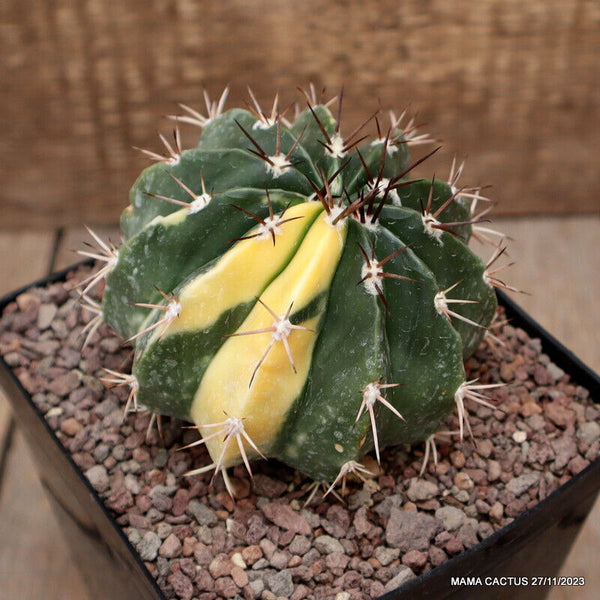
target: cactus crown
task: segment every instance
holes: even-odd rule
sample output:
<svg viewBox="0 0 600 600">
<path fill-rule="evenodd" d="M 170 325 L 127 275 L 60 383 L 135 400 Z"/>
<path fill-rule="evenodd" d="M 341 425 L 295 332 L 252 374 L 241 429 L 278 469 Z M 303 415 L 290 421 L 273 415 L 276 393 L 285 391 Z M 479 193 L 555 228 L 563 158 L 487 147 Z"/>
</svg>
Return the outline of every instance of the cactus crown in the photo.
<svg viewBox="0 0 600 600">
<path fill-rule="evenodd" d="M 433 153 L 411 164 L 408 148 L 431 141 L 417 132 L 413 121 L 392 116 L 385 130 L 377 112 L 349 135 L 340 125 L 342 93 L 338 100 L 337 119 L 311 88 L 305 108 L 289 121 L 278 111 L 277 100 L 268 116 L 252 96 L 248 109 L 223 110 L 226 92 L 217 104 L 207 100 L 207 117 L 183 105 L 186 115 L 177 119 L 203 128 L 196 147 L 182 151 L 177 129 L 173 143 L 162 137 L 166 155 L 144 151 L 157 162 L 142 172 L 131 191 L 130 203 L 121 216 L 124 243 L 119 249 L 98 240 L 103 268 L 86 282 L 86 291 L 102 278 L 107 279 L 101 309 L 102 318 L 136 347 L 132 375 L 111 374 L 111 382 L 131 386 L 130 404 L 194 422 L 212 458 L 212 464 L 193 471 L 226 471 L 227 467 L 259 457 L 273 456 L 328 485 L 365 470 L 359 460 L 373 449 L 378 460 L 385 445 L 429 440 L 456 405 L 463 431 L 465 398 L 485 403 L 481 385 L 465 381 L 464 361 L 482 340 L 496 310 L 494 272 L 466 247 L 472 234 L 487 239 L 487 230 L 476 231 L 474 205 L 483 198 L 476 189 L 457 188 L 460 170 L 453 167 L 449 182 L 410 178 L 411 169 Z M 374 138 L 363 134 L 369 121 L 378 130 Z M 100 307 L 92 302 L 89 309 L 100 315 Z"/>
</svg>

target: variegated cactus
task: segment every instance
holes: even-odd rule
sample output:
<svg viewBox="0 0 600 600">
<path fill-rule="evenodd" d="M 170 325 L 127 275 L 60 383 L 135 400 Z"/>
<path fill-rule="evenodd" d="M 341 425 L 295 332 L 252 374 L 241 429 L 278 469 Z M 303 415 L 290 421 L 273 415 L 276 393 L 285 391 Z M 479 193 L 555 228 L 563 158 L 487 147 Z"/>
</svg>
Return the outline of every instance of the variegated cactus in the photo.
<svg viewBox="0 0 600 600">
<path fill-rule="evenodd" d="M 194 423 L 214 462 L 193 472 L 212 469 L 225 475 L 228 467 L 260 457 L 274 457 L 328 485 L 364 471 L 360 458 L 390 445 L 430 440 L 452 410 L 458 406 L 461 433 L 466 420 L 465 399 L 486 403 L 482 385 L 466 381 L 463 360 L 475 351 L 495 314 L 497 281 L 490 266 L 501 253 L 499 249 L 486 266 L 466 245 L 473 232 L 485 239 L 490 231 L 475 225 L 474 206 L 483 198 L 477 189 L 457 188 L 458 173 L 453 167 L 450 181 L 411 179 L 409 158 L 408 147 L 431 141 L 417 134 L 413 122 L 391 116 L 390 126 L 383 132 L 377 113 L 346 137 L 340 126 L 341 94 L 336 118 L 312 91 L 306 94 L 307 106 L 290 122 L 278 113 L 277 99 L 269 116 L 263 112 L 253 96 L 248 109 L 223 110 L 226 92 L 218 103 L 207 102 L 208 117 L 185 106 L 186 115 L 178 119 L 203 128 L 196 147 L 181 151 L 177 129 L 173 144 L 163 138 L 166 156 L 144 151 L 157 161 L 137 178 L 121 220 L 124 243 L 118 248 L 98 240 L 103 268 L 85 283 L 86 291 L 103 278 L 107 281 L 101 306 L 88 301 L 88 309 L 98 314 L 92 329 L 103 319 L 136 347 L 132 374 L 109 373 L 108 381 L 130 385 L 130 404 Z M 378 132 L 371 138 L 361 135 L 371 119 Z"/>
</svg>

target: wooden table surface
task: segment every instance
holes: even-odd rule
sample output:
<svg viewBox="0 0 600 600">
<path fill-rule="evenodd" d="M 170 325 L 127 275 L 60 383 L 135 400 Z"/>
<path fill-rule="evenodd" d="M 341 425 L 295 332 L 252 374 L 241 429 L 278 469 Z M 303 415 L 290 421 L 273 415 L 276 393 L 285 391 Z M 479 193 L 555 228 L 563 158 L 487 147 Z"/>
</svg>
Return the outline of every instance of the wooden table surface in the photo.
<svg viewBox="0 0 600 600">
<path fill-rule="evenodd" d="M 600 238 L 600 216 L 587 216 L 502 219 L 494 225 L 515 239 L 510 243 L 510 253 L 516 264 L 503 275 L 510 284 L 530 292 L 531 296 L 517 295 L 516 299 L 538 321 L 596 371 L 600 371 L 600 345 L 597 340 L 600 329 L 600 254 L 597 249 Z M 13 424 L 7 402 L 0 396 L 0 598 L 14 600 L 93 600 L 70 557 L 67 542 L 63 538 L 36 476 L 28 450 L 18 430 Z M 72 251 L 89 238 L 83 229 L 57 231 L 0 231 L 0 295 L 5 293 L 78 260 Z M 555 588 L 549 595 L 550 600 L 595 600 L 600 592 L 600 501 L 595 507 L 562 570 L 563 575 L 586 577 L 586 586 L 581 588 Z M 474 243 L 474 248 L 485 257 L 489 256 L 489 248 Z"/>
</svg>

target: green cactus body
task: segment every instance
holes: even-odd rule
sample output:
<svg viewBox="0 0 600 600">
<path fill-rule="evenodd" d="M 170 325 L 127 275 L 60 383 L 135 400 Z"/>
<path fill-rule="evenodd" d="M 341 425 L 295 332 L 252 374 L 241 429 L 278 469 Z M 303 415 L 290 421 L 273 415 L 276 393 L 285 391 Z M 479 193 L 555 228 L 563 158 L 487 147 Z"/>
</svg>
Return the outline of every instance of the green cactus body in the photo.
<svg viewBox="0 0 600 600">
<path fill-rule="evenodd" d="M 330 109 L 318 104 L 300 113 L 291 125 L 257 118 L 251 112 L 237 109 L 215 116 L 205 125 L 197 146 L 145 169 L 131 191 L 131 204 L 122 215 L 124 241 L 108 270 L 102 307 L 105 320 L 135 345 L 133 372 L 138 401 L 151 410 L 195 423 L 218 471 L 260 455 L 276 457 L 319 481 L 330 482 L 352 469 L 365 453 L 393 444 L 425 441 L 448 416 L 465 381 L 463 358 L 474 352 L 494 314 L 497 302 L 484 265 L 465 245 L 471 233 L 471 207 L 449 183 L 428 180 L 408 181 L 408 143 L 402 131 L 394 128 L 385 139 L 367 140 L 357 147 L 342 138 Z"/>
</svg>

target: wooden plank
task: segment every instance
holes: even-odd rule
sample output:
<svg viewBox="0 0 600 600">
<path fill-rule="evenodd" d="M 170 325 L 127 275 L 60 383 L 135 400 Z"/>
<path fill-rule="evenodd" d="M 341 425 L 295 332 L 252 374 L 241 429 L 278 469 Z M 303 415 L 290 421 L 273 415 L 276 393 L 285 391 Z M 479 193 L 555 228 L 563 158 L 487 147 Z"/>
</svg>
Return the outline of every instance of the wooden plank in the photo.
<svg viewBox="0 0 600 600">
<path fill-rule="evenodd" d="M 500 278 L 529 294 L 513 294 L 513 298 L 549 331 L 593 369 L 600 373 L 600 346 L 597 342 L 597 333 L 600 329 L 600 312 L 597 307 L 600 296 L 600 254 L 596 250 L 600 232 L 600 216 L 580 217 L 536 217 L 513 219 L 498 219 L 490 226 L 512 237 L 508 242 L 509 258 L 503 262 L 515 261 L 514 266 L 499 274 Z M 472 242 L 472 246 L 485 260 L 491 256 L 493 248 Z"/>
<path fill-rule="evenodd" d="M 28 449 L 18 431 L 11 439 L 0 438 L 0 453 L 3 449 L 7 452 L 0 462 L 4 467 L 0 473 L 0 578 L 2 588 L 1 597 L 29 600 L 62 600 L 66 599 L 91 600 L 82 578 L 72 562 L 69 549 L 61 533 L 45 494 L 40 484 Z M 46 274 L 49 270 L 54 248 L 55 233 L 49 231 L 12 233 L 3 230 L 0 234 L 0 254 L 10 259 L 0 262 L 0 293 L 4 294 Z M 0 437 L 10 430 L 10 413 L 6 399 L 0 396 Z"/>
<path fill-rule="evenodd" d="M 61 236 L 60 242 L 57 249 L 54 265 L 54 270 L 61 270 L 86 258 L 76 252 L 79 250 L 90 251 L 86 244 L 97 244 L 85 227 L 79 226 L 67 228 Z M 120 243 L 120 233 L 118 227 L 101 227 L 93 227 L 93 232 L 105 242 L 113 242 L 118 246 Z"/>
<path fill-rule="evenodd" d="M 453 154 L 471 156 L 467 183 L 493 185 L 501 210 L 511 214 L 597 211 L 597 166 L 594 160 L 600 147 L 600 118 L 599 4 L 593 0 L 533 0 L 525 4 L 516 0 L 482 0 L 475 2 L 356 0 L 341 2 L 260 0 L 252 3 L 229 0 L 207 4 L 188 0 L 149 3 L 144 0 L 123 0 L 107 11 L 102 0 L 45 2 L 36 11 L 20 0 L 4 0 L 0 15 L 6 32 L 2 66 L 5 84 L 0 101 L 0 162 L 5 167 L 1 195 L 4 225 L 55 226 L 85 222 L 92 225 L 116 223 L 136 175 L 148 163 L 131 150 L 132 145 L 160 150 L 156 129 L 169 132 L 173 125 L 160 117 L 177 110 L 176 100 L 203 109 L 202 87 L 217 96 L 228 82 L 232 84 L 230 107 L 247 100 L 246 84 L 251 84 L 266 108 L 277 89 L 282 92 L 282 107 L 300 96 L 295 89 L 312 81 L 332 94 L 346 84 L 343 134 L 379 105 L 399 112 L 409 105 L 448 148 L 427 170 L 445 174 Z M 195 136 L 193 127 L 185 137 L 190 145 Z"/>
</svg>

